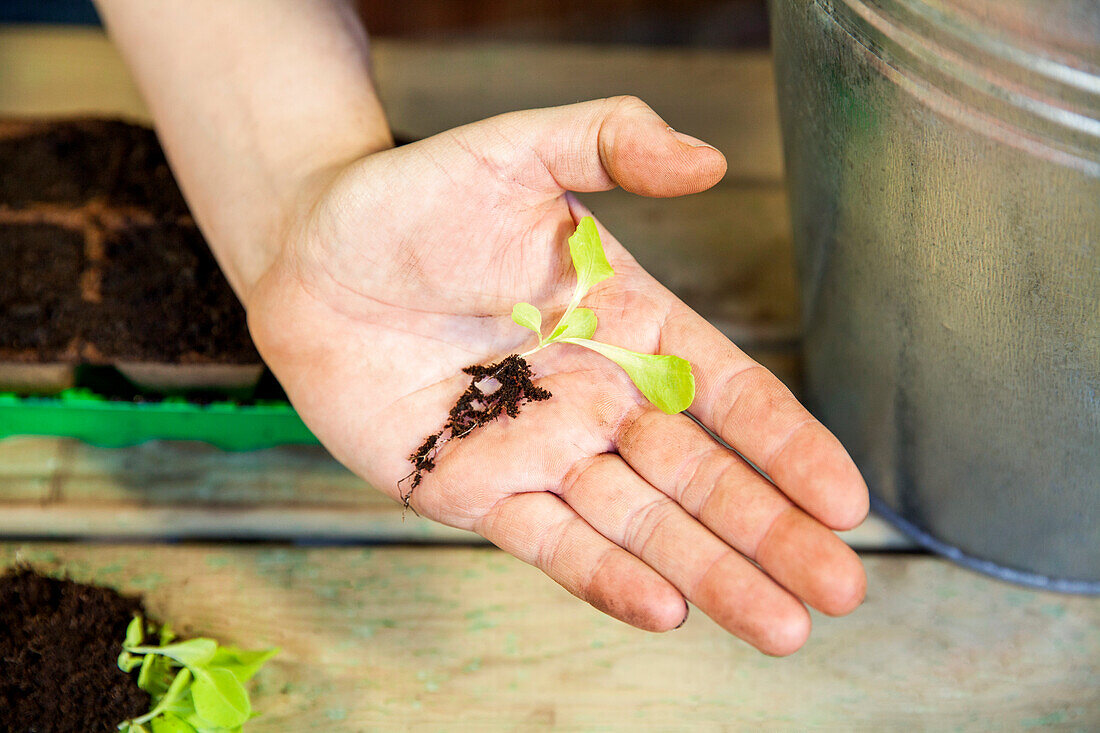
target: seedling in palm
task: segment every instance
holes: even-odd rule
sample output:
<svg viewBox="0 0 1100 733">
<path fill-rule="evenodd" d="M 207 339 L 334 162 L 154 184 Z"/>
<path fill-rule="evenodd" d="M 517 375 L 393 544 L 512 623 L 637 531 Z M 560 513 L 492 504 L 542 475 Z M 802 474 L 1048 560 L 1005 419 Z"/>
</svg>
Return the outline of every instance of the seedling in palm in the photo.
<svg viewBox="0 0 1100 733">
<path fill-rule="evenodd" d="M 583 347 L 600 354 L 620 366 L 646 398 L 665 413 L 672 414 L 685 410 L 694 400 L 695 386 L 690 363 L 678 356 L 644 354 L 594 340 L 599 321 L 594 311 L 579 304 L 592 288 L 615 274 L 606 257 L 595 222 L 591 217 L 584 217 L 568 241 L 572 261 L 577 274 L 577 285 L 563 314 L 547 337 L 542 334 L 542 313 L 533 305 L 522 301 L 513 305 L 512 320 L 538 335 L 538 343 L 528 351 L 486 366 L 473 365 L 462 370 L 473 378 L 451 410 L 443 428 L 427 437 L 409 459 L 415 468 L 403 481 L 411 478 L 411 487 L 402 497 L 407 508 L 413 491 L 421 482 L 424 474 L 434 469 L 436 456 L 446 442 L 464 437 L 502 414 L 515 418 L 524 402 L 547 400 L 552 396 L 548 390 L 534 384 L 526 357 L 555 344 Z"/>
<path fill-rule="evenodd" d="M 553 344 L 572 344 L 595 351 L 619 365 L 648 400 L 667 414 L 675 414 L 689 407 L 694 397 L 695 387 L 690 363 L 678 356 L 642 354 L 591 339 L 598 327 L 598 319 L 592 310 L 580 306 L 581 299 L 596 285 L 615 274 L 607 259 L 594 220 L 590 217 L 584 217 L 568 241 L 578 280 L 573 296 L 557 324 L 546 338 L 542 337 L 542 315 L 535 306 L 525 302 L 515 303 L 512 313 L 512 321 L 533 331 L 540 338 L 537 346 L 521 355 L 523 359 Z"/>
</svg>

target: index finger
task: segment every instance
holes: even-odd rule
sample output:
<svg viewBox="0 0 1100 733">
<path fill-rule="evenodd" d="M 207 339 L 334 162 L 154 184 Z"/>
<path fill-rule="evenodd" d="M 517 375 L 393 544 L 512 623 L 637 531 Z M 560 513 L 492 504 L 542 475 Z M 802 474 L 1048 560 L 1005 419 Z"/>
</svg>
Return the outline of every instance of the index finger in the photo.
<svg viewBox="0 0 1100 733">
<path fill-rule="evenodd" d="M 857 526 L 867 515 L 869 503 L 868 490 L 855 464 L 835 436 L 818 421 L 798 401 L 781 381 L 735 346 L 722 333 L 669 292 L 672 302 L 661 331 L 660 353 L 679 355 L 691 362 L 696 381 L 696 396 L 689 412 L 772 479 L 789 498 L 830 528 L 842 531 Z"/>
</svg>

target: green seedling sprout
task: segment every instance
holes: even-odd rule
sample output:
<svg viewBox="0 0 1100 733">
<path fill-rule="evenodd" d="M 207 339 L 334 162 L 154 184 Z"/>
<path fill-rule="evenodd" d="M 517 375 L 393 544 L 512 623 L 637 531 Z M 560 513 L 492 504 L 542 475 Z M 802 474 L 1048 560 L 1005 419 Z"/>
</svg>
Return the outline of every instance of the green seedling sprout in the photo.
<svg viewBox="0 0 1100 733">
<path fill-rule="evenodd" d="M 619 365 L 648 400 L 667 414 L 679 413 L 691 405 L 696 392 L 690 363 L 679 356 L 643 354 L 593 340 L 599 322 L 591 309 L 579 306 L 582 300 L 594 286 L 615 274 L 605 254 L 593 217 L 584 217 L 568 240 L 572 262 L 577 274 L 577 285 L 567 306 L 557 323 L 547 336 L 542 335 L 543 314 L 533 305 L 525 302 L 515 303 L 511 316 L 515 323 L 534 332 L 539 342 L 525 353 L 511 356 L 497 364 L 486 367 L 469 367 L 463 371 L 476 377 L 455 404 L 444 427 L 426 438 L 408 458 L 415 469 L 398 482 L 398 489 L 405 480 L 412 479 L 411 488 L 401 494 L 405 509 L 411 508 L 410 499 L 424 473 L 433 470 L 439 450 L 451 440 L 462 438 L 500 413 L 505 404 L 497 398 L 491 382 L 510 365 L 513 369 L 520 362 L 525 370 L 515 384 L 507 414 L 515 418 L 520 399 L 537 401 L 551 397 L 549 391 L 531 384 L 527 357 L 553 344 L 571 344 L 595 351 Z M 484 375 L 492 367 L 496 371 Z"/>
<path fill-rule="evenodd" d="M 174 635 L 166 624 L 158 631 L 158 645 L 146 644 L 146 621 L 136 615 L 128 627 L 117 665 L 127 674 L 140 665 L 137 685 L 151 695 L 153 707 L 147 714 L 119 723 L 118 729 L 124 733 L 238 733 L 245 722 L 254 716 L 244 685 L 278 649 L 251 651 L 228 646 L 219 646 L 213 639 L 199 638 L 173 643 Z"/>
<path fill-rule="evenodd" d="M 526 302 L 515 303 L 511 316 L 515 323 L 531 330 L 539 337 L 538 345 L 520 356 L 525 358 L 555 343 L 571 344 L 587 348 L 604 356 L 619 365 L 648 400 L 667 414 L 675 414 L 688 408 L 694 399 L 695 385 L 689 362 L 677 356 L 641 354 L 616 346 L 592 340 L 598 324 L 597 317 L 591 309 L 580 307 L 581 300 L 595 285 L 613 276 L 614 272 L 606 257 L 593 217 L 584 217 L 568 240 L 571 256 L 578 280 L 573 296 L 557 324 L 545 338 L 542 334 L 542 315 L 536 307 Z"/>
</svg>

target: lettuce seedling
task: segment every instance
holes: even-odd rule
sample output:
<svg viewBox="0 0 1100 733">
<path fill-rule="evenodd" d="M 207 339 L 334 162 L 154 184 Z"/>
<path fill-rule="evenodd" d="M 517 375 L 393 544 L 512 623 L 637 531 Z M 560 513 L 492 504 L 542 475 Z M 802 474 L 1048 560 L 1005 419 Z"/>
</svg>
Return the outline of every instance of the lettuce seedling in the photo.
<svg viewBox="0 0 1100 733">
<path fill-rule="evenodd" d="M 119 723 L 118 729 L 124 733 L 236 733 L 254 714 L 244 685 L 277 650 L 250 651 L 228 646 L 219 646 L 213 639 L 199 638 L 173 643 L 174 635 L 166 624 L 157 632 L 159 645 L 146 645 L 147 624 L 142 617 L 136 615 L 128 627 L 117 665 L 127 674 L 140 665 L 138 686 L 151 694 L 153 707 L 147 714 Z"/>
<path fill-rule="evenodd" d="M 426 472 L 433 471 L 440 448 L 451 440 L 462 438 L 501 415 L 517 417 L 521 404 L 549 399 L 552 393 L 533 383 L 531 369 L 525 358 L 552 344 L 571 344 L 593 350 L 619 365 L 648 400 L 668 414 L 678 413 L 689 407 L 694 398 L 695 386 L 690 363 L 678 356 L 642 354 L 591 339 L 599 325 L 593 310 L 579 306 L 582 299 L 596 285 L 615 274 L 607 259 L 594 220 L 585 216 L 568 240 L 572 261 L 579 280 L 572 296 L 559 321 L 545 338 L 542 334 L 542 313 L 526 301 L 513 305 L 512 318 L 515 323 L 531 330 L 538 336 L 538 345 L 523 354 L 509 356 L 492 365 L 472 365 L 461 370 L 472 378 L 465 392 L 458 398 L 442 428 L 428 436 L 409 457 L 414 470 L 398 482 L 399 492 L 402 483 L 411 479 L 409 490 L 400 494 L 405 507 L 411 509 L 410 498 Z"/>
<path fill-rule="evenodd" d="M 585 347 L 602 355 L 619 365 L 647 399 L 665 413 L 674 414 L 685 410 L 694 400 L 695 385 L 689 362 L 679 356 L 642 354 L 593 340 L 598 323 L 595 313 L 587 308 L 580 307 L 581 300 L 594 286 L 615 274 L 606 257 L 593 217 L 584 217 L 568 240 L 572 261 L 577 274 L 577 286 L 569 303 L 557 324 L 545 338 L 542 334 L 542 315 L 536 307 L 526 302 L 515 303 L 511 316 L 515 323 L 531 330 L 539 337 L 538 345 L 520 356 L 526 357 L 555 343 L 565 343 Z"/>
</svg>

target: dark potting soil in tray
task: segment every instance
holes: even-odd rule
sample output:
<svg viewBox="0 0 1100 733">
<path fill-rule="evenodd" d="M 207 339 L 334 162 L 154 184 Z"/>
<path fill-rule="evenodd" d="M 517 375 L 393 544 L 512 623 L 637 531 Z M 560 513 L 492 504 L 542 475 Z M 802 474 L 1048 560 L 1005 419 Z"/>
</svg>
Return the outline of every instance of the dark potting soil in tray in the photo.
<svg viewBox="0 0 1100 733">
<path fill-rule="evenodd" d="M 136 672 L 129 676 L 118 668 L 117 661 L 128 624 L 135 612 L 144 613 L 140 599 L 122 596 L 110 589 L 45 577 L 25 568 L 16 568 L 0 576 L 0 731 L 7 733 L 92 733 L 114 731 L 119 723 L 149 711 L 150 697 L 136 685 Z"/>
<path fill-rule="evenodd" d="M 184 363 L 252 364 L 261 362 L 248 334 L 244 309 L 227 283 L 189 213 L 152 130 L 116 120 L 75 119 L 52 122 L 0 121 L 0 263 L 0 357 L 8 361 L 113 363 L 128 360 L 171 364 Z"/>
<path fill-rule="evenodd" d="M 114 119 L 81 118 L 52 121 L 9 121 L 0 125 L 0 202 L 18 208 L 40 203 L 71 205 L 97 199 L 109 206 L 134 206 L 147 210 L 158 217 L 176 217 L 188 214 L 188 209 L 153 130 Z"/>
<path fill-rule="evenodd" d="M 101 282 L 101 302 L 93 309 L 95 326 L 89 340 L 103 353 L 128 360 L 155 361 L 171 356 L 174 361 L 209 361 L 221 363 L 258 363 L 260 359 L 248 335 L 245 311 L 231 289 L 197 229 L 169 224 L 155 224 L 150 226 L 134 226 L 110 232 L 106 240 Z"/>
<path fill-rule="evenodd" d="M 10 358 L 19 353 L 33 353 L 42 361 L 56 361 L 75 357 L 78 346 L 73 342 L 83 331 L 84 324 L 80 307 L 80 278 L 84 265 L 82 233 L 49 224 L 0 224 L 0 314 L 0 351 Z"/>
</svg>

